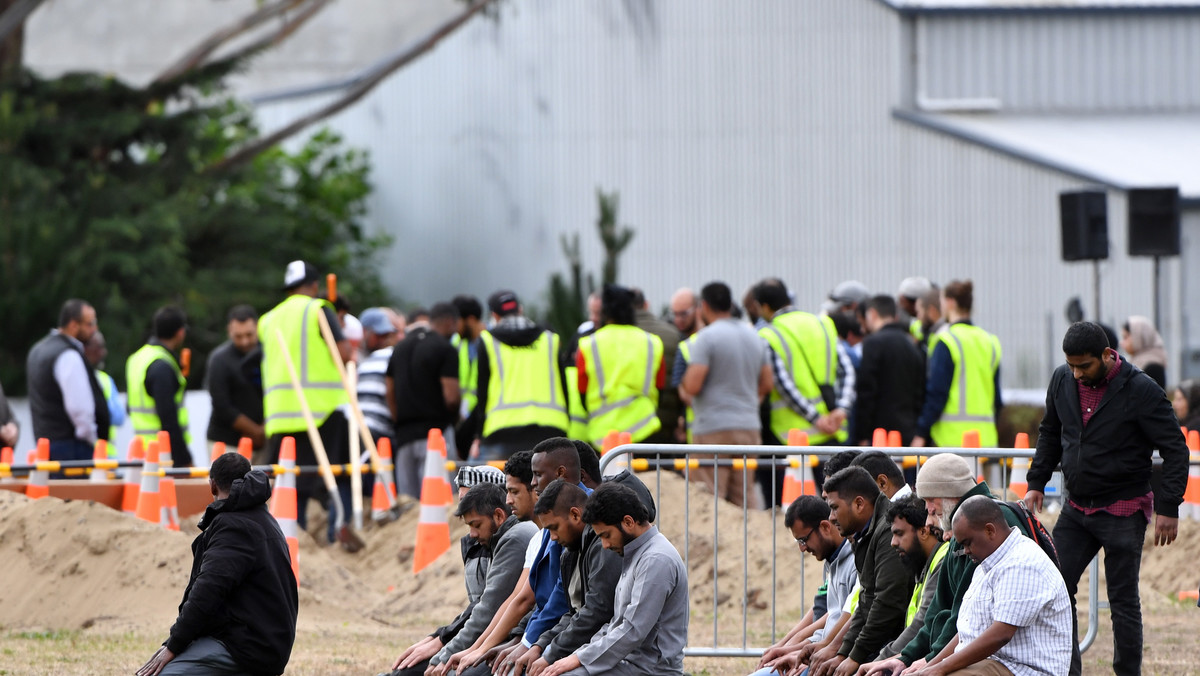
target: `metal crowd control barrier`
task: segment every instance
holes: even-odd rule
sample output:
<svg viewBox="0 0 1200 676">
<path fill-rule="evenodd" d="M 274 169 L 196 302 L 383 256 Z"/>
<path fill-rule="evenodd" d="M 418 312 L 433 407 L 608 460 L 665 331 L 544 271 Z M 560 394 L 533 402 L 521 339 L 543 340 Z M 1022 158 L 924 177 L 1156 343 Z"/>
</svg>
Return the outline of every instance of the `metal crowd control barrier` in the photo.
<svg viewBox="0 0 1200 676">
<path fill-rule="evenodd" d="M 34 471 L 60 472 L 68 476 L 85 476 L 93 469 L 113 470 L 127 468 L 142 468 L 145 464 L 140 460 L 127 461 L 109 460 L 76 460 L 74 461 L 43 461 L 30 464 L 10 464 L 0 463 L 0 477 L 24 476 Z M 164 477 L 207 478 L 209 467 L 170 467 L 144 473 Z M 272 476 L 288 473 L 299 475 L 316 474 L 320 472 L 319 465 L 308 465 L 286 468 L 277 464 L 255 465 L 251 469 L 260 470 Z M 349 464 L 331 465 L 332 473 L 336 476 L 352 474 L 355 468 Z M 361 464 L 357 470 L 364 475 L 374 472 L 369 464 Z M 393 471 L 394 465 L 386 464 L 382 467 L 388 471 Z"/>
<path fill-rule="evenodd" d="M 1033 458 L 1033 450 L 1001 448 L 891 448 L 864 446 L 736 446 L 712 445 L 626 444 L 615 448 L 604 454 L 600 462 L 601 475 L 607 475 L 613 464 L 623 458 L 635 471 L 655 471 L 655 500 L 661 521 L 664 507 L 661 497 L 661 474 L 663 469 L 682 471 L 685 480 L 690 480 L 690 470 L 698 467 L 728 466 L 747 469 L 770 466 L 772 470 L 772 484 L 777 485 L 775 472 L 808 465 L 810 456 L 828 456 L 845 450 L 880 451 L 896 459 L 917 455 L 922 459 L 941 453 L 953 453 L 976 461 L 976 476 L 980 474 L 980 459 L 996 459 Z M 723 500 L 714 493 L 712 502 L 713 526 L 713 640 L 710 646 L 689 645 L 683 650 L 686 657 L 760 657 L 767 647 L 750 647 L 748 637 L 749 600 L 748 595 L 749 558 L 748 516 L 749 508 L 743 500 L 741 639 L 739 647 L 721 647 L 719 608 L 719 530 L 718 505 Z M 1089 572 L 1088 629 L 1079 645 L 1081 654 L 1091 647 L 1098 633 L 1099 609 L 1108 607 L 1108 602 L 1099 600 L 1099 557 L 1091 562 Z M 779 508 L 772 503 L 769 510 L 771 517 L 771 643 L 781 638 L 777 625 L 778 558 L 777 539 Z M 690 571 L 690 489 L 684 493 L 684 541 L 682 546 L 685 569 Z M 1000 486 L 988 485 L 1004 497 L 1011 481 L 1011 463 L 999 462 Z M 800 590 L 802 609 L 808 605 L 804 579 L 808 556 L 800 556 Z M 743 495 L 748 495 L 755 481 L 743 471 Z"/>
</svg>

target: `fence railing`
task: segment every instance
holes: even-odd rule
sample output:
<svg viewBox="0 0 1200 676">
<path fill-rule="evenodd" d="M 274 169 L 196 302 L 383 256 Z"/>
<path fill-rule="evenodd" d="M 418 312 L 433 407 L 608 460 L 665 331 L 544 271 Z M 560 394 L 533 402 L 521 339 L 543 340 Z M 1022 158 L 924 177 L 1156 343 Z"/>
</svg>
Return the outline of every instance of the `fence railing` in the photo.
<svg viewBox="0 0 1200 676">
<path fill-rule="evenodd" d="M 975 460 L 976 476 L 983 475 L 994 492 L 1003 497 L 1012 481 L 1013 460 L 1033 458 L 1033 450 L 1002 448 L 935 448 L 925 449 L 854 446 L 829 447 L 626 444 L 612 449 L 601 457 L 601 474 L 606 476 L 627 465 L 637 471 L 655 471 L 654 493 L 661 523 L 664 513 L 679 506 L 662 503 L 662 470 L 679 471 L 689 482 L 691 470 L 701 467 L 729 466 L 738 469 L 772 468 L 772 485 L 777 485 L 777 473 L 788 469 L 809 467 L 815 458 L 847 450 L 881 451 L 898 460 L 917 455 L 919 460 L 941 453 L 951 453 Z M 767 647 L 750 646 L 749 638 L 749 507 L 742 501 L 742 576 L 741 637 L 737 645 L 721 645 L 722 619 L 719 612 L 720 549 L 719 544 L 720 531 L 719 506 L 723 500 L 714 491 L 712 499 L 713 543 L 712 645 L 698 645 L 696 627 L 689 630 L 689 645 L 684 652 L 685 656 L 708 657 L 759 657 Z M 771 562 L 770 615 L 772 644 L 781 636 L 778 625 L 778 565 L 777 536 L 780 508 L 771 503 Z M 1090 564 L 1087 631 L 1079 645 L 1081 653 L 1091 647 L 1098 632 L 1099 610 L 1109 605 L 1099 600 L 1099 565 L 1097 557 Z M 682 549 L 685 567 L 690 573 L 691 529 L 691 490 L 684 490 L 684 542 L 674 544 Z M 804 581 L 807 557 L 801 555 L 799 580 L 802 605 L 809 603 Z M 749 495 L 755 483 L 748 472 L 742 472 L 743 495 Z M 988 480 L 990 473 L 996 480 Z"/>
</svg>

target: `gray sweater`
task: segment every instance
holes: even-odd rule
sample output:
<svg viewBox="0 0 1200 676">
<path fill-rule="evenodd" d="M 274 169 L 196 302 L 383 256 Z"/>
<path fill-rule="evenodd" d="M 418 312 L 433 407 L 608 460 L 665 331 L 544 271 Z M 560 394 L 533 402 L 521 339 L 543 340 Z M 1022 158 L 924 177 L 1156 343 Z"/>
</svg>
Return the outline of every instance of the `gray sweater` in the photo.
<svg viewBox="0 0 1200 676">
<path fill-rule="evenodd" d="M 515 516 L 510 516 L 493 538 L 496 542 L 492 550 L 491 562 L 485 580 L 483 592 L 461 630 L 431 660 L 431 664 L 439 664 L 446 661 L 454 654 L 472 645 L 489 625 L 496 611 L 513 591 L 523 569 L 526 550 L 529 541 L 538 530 L 532 522 L 519 522 Z"/>
<path fill-rule="evenodd" d="M 613 618 L 585 645 L 575 653 L 588 674 L 602 674 L 614 669 L 619 662 L 629 672 L 649 675 L 682 674 L 683 650 L 686 644 L 689 613 L 688 582 L 685 568 L 676 548 L 652 525 L 647 531 L 624 546 L 622 571 L 616 587 Z"/>
</svg>

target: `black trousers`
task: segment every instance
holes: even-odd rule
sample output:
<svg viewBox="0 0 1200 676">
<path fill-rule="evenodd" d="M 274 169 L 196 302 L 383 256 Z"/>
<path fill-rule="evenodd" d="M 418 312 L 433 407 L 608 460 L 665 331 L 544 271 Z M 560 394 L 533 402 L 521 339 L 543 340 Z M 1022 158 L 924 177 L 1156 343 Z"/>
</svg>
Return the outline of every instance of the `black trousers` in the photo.
<svg viewBox="0 0 1200 676">
<path fill-rule="evenodd" d="M 1076 593 L 1081 576 L 1101 547 L 1106 555 L 1104 561 L 1114 640 L 1113 671 L 1119 676 L 1141 674 L 1143 642 L 1139 589 L 1140 562 L 1147 523 L 1141 512 L 1127 517 L 1119 517 L 1103 512 L 1088 515 L 1066 503 L 1052 532 L 1066 586 L 1071 599 L 1074 634 L 1078 642 L 1078 620 L 1076 612 Z M 1073 654 L 1071 674 L 1081 674 L 1080 656 L 1077 649 Z M 1089 599 L 1089 603 L 1096 603 L 1098 599 Z"/>
</svg>

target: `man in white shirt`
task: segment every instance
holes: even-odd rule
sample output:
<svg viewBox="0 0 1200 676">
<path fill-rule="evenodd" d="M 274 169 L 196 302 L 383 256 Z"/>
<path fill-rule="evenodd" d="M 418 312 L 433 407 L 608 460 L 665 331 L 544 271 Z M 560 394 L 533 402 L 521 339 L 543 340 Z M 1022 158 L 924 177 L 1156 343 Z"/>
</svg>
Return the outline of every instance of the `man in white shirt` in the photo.
<svg viewBox="0 0 1200 676">
<path fill-rule="evenodd" d="M 944 674 L 988 676 L 1059 676 L 1067 673 L 1070 666 L 1073 636 L 1070 601 L 1060 571 L 1035 542 L 1007 524 L 999 504 L 986 496 L 972 496 L 960 505 L 953 519 L 954 538 L 962 545 L 962 554 L 971 558 L 978 566 L 963 599 L 957 622 L 958 634 L 932 661 L 916 672 L 917 676 L 940 676 Z"/>
</svg>

